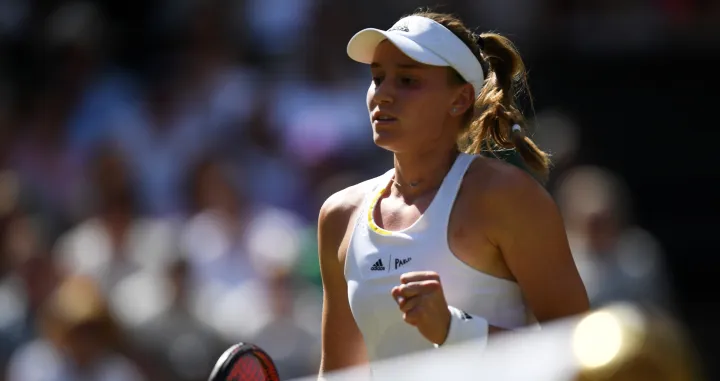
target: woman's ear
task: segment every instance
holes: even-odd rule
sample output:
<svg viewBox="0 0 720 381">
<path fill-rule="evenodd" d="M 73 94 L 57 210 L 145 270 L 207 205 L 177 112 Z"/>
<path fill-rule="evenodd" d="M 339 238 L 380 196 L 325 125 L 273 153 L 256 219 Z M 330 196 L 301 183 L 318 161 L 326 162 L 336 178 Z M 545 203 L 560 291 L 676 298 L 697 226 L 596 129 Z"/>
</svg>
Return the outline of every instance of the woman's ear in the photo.
<svg viewBox="0 0 720 381">
<path fill-rule="evenodd" d="M 460 116 L 465 114 L 467 110 L 474 106 L 474 90 L 472 84 L 467 83 L 459 87 L 452 102 L 450 111 L 453 116 Z"/>
</svg>

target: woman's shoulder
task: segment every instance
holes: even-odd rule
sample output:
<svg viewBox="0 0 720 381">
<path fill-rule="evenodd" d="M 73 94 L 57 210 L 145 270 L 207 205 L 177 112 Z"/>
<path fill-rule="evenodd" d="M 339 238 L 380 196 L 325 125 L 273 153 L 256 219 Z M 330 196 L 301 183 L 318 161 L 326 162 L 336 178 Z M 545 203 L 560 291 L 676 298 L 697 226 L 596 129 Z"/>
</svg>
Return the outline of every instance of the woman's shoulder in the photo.
<svg viewBox="0 0 720 381">
<path fill-rule="evenodd" d="M 503 206 L 507 203 L 514 203 L 527 198 L 545 198 L 550 197 L 543 185 L 529 173 L 517 166 L 498 159 L 485 157 L 478 157 L 469 168 L 463 181 L 463 187 L 469 191 L 464 194 L 471 195 L 476 200 L 482 203 L 489 202 L 498 206 Z"/>
<path fill-rule="evenodd" d="M 332 220 L 333 225 L 344 220 L 348 220 L 363 203 L 366 198 L 375 187 L 382 176 L 382 175 L 350 186 L 336 192 L 326 199 L 320 209 L 320 222 Z"/>
<path fill-rule="evenodd" d="M 343 241 L 348 235 L 349 227 L 367 197 L 377 184 L 378 178 L 374 178 L 348 187 L 337 192 L 328 197 L 320 209 L 318 223 L 318 238 L 320 246 L 320 256 L 337 256 Z"/>
</svg>

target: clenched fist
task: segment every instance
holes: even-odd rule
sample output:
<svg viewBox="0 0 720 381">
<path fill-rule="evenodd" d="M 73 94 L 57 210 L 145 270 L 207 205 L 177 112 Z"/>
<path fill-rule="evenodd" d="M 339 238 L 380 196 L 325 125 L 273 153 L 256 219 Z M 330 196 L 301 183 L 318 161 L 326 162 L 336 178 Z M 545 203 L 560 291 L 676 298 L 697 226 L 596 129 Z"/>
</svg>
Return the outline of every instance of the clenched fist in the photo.
<svg viewBox="0 0 720 381">
<path fill-rule="evenodd" d="M 451 318 L 438 273 L 429 271 L 411 272 L 400 275 L 401 284 L 393 288 L 391 293 L 403 314 L 404 321 L 416 327 L 423 336 L 432 343 L 440 345 L 444 343 L 448 334 Z"/>
</svg>

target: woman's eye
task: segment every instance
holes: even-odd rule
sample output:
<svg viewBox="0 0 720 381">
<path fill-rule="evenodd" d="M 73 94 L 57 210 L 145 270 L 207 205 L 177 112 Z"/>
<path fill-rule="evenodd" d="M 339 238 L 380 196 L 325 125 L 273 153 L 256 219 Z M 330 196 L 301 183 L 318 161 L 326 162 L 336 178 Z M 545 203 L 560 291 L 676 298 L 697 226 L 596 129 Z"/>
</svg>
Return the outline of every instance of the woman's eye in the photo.
<svg viewBox="0 0 720 381">
<path fill-rule="evenodd" d="M 406 77 L 401 77 L 400 79 L 400 83 L 405 86 L 409 86 L 415 84 L 416 81 L 412 78 Z"/>
<path fill-rule="evenodd" d="M 382 82 L 383 78 L 384 77 L 373 77 L 372 80 L 375 85 L 379 85 Z"/>
</svg>

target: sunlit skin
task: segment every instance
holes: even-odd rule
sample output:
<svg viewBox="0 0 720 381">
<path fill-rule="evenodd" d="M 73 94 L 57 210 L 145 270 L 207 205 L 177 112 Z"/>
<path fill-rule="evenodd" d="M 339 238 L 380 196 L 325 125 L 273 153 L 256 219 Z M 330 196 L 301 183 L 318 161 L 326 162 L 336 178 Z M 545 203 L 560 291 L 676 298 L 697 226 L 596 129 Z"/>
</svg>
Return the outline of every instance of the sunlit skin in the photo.
<svg viewBox="0 0 720 381">
<path fill-rule="evenodd" d="M 473 89 L 471 85 L 450 85 L 449 68 L 421 64 L 411 59 L 389 42 L 384 41 L 377 47 L 373 61 L 370 67 L 372 78 L 367 94 L 367 102 L 373 133 L 374 142 L 380 147 L 395 153 L 395 165 L 402 167 L 397 172 L 396 181 L 401 184 L 414 183 L 413 194 L 421 194 L 439 184 L 453 161 L 456 153 L 455 142 L 462 127 L 462 117 L 466 110 L 472 105 Z M 427 159 L 444 157 L 443 163 L 433 163 Z M 381 120 L 390 117 L 389 121 Z"/>
<path fill-rule="evenodd" d="M 432 66 L 418 63 L 404 54 L 390 42 L 384 41 L 377 47 L 373 62 L 370 67 L 372 78 L 367 94 L 367 102 L 372 124 L 374 141 L 378 146 L 398 154 L 411 152 L 416 153 L 435 149 L 440 146 L 446 148 L 453 145 L 461 127 L 460 120 L 449 112 L 456 104 L 458 99 L 471 93 L 472 85 L 450 86 L 447 67 Z M 389 121 L 376 120 L 380 115 L 395 118 Z M 461 111 L 466 110 L 468 105 L 464 104 Z"/>
</svg>

